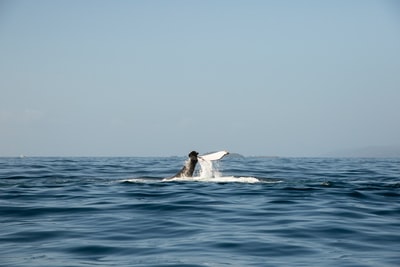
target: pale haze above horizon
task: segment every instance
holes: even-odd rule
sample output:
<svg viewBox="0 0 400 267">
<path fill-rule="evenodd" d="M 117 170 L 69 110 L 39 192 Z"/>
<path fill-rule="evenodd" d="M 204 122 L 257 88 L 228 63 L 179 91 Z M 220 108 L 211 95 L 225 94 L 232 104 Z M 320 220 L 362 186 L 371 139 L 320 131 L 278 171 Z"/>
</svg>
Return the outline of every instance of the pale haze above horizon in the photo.
<svg viewBox="0 0 400 267">
<path fill-rule="evenodd" d="M 104 1 L 4 1 L 0 3 L 0 156 L 154 156 L 187 155 L 192 149 L 203 153 L 222 150 L 248 155 L 283 156 L 321 156 L 339 151 L 372 147 L 400 147 L 400 3 L 391 0 L 325 1 Z"/>
</svg>

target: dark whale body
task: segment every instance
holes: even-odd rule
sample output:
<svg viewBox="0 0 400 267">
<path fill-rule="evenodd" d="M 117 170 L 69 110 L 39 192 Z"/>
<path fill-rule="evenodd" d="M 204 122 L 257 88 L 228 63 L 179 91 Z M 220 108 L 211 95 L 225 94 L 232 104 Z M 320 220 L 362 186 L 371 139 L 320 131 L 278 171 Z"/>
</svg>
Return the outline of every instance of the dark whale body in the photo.
<svg viewBox="0 0 400 267">
<path fill-rule="evenodd" d="M 198 162 L 198 158 L 197 157 L 199 153 L 195 151 L 191 151 L 188 156 L 190 158 L 186 162 L 183 168 L 175 175 L 170 178 L 185 177 L 192 177 L 197 163 Z"/>
</svg>

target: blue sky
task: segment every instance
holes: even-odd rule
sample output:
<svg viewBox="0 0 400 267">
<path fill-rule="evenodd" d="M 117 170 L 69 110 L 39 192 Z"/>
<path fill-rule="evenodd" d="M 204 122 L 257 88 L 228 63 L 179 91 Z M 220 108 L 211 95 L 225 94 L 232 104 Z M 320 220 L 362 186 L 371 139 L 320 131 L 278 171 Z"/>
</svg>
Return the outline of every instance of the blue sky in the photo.
<svg viewBox="0 0 400 267">
<path fill-rule="evenodd" d="M 184 155 L 194 149 L 202 153 L 224 149 L 246 155 L 319 156 L 338 150 L 375 146 L 400 146 L 400 5 L 392 1 L 160 1 L 2 1 L 0 5 L 0 156 L 32 155 L 39 156 L 153 156 Z"/>
</svg>

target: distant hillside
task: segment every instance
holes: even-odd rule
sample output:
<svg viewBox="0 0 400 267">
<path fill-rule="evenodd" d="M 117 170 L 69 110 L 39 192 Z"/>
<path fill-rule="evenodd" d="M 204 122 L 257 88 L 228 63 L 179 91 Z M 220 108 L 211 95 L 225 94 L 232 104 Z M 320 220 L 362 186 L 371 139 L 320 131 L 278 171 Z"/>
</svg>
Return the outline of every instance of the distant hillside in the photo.
<svg viewBox="0 0 400 267">
<path fill-rule="evenodd" d="M 233 158 L 244 158 L 246 157 L 238 153 L 230 153 L 226 156 L 224 157 Z"/>
<path fill-rule="evenodd" d="M 371 157 L 384 158 L 384 157 L 391 158 L 396 158 L 400 157 L 400 146 L 369 146 L 371 147 L 366 147 L 355 149 L 336 151 L 328 154 L 327 156 L 338 157 Z"/>
</svg>

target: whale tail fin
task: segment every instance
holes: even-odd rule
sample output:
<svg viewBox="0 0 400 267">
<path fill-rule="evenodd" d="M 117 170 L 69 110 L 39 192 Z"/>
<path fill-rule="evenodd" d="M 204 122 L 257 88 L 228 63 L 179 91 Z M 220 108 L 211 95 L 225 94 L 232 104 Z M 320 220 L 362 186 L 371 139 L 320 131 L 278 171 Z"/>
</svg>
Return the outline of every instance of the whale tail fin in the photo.
<svg viewBox="0 0 400 267">
<path fill-rule="evenodd" d="M 222 159 L 225 156 L 229 154 L 229 152 L 224 150 L 225 151 L 220 151 L 213 153 L 208 154 L 200 156 L 198 156 L 199 159 L 209 161 L 213 161 Z"/>
</svg>

